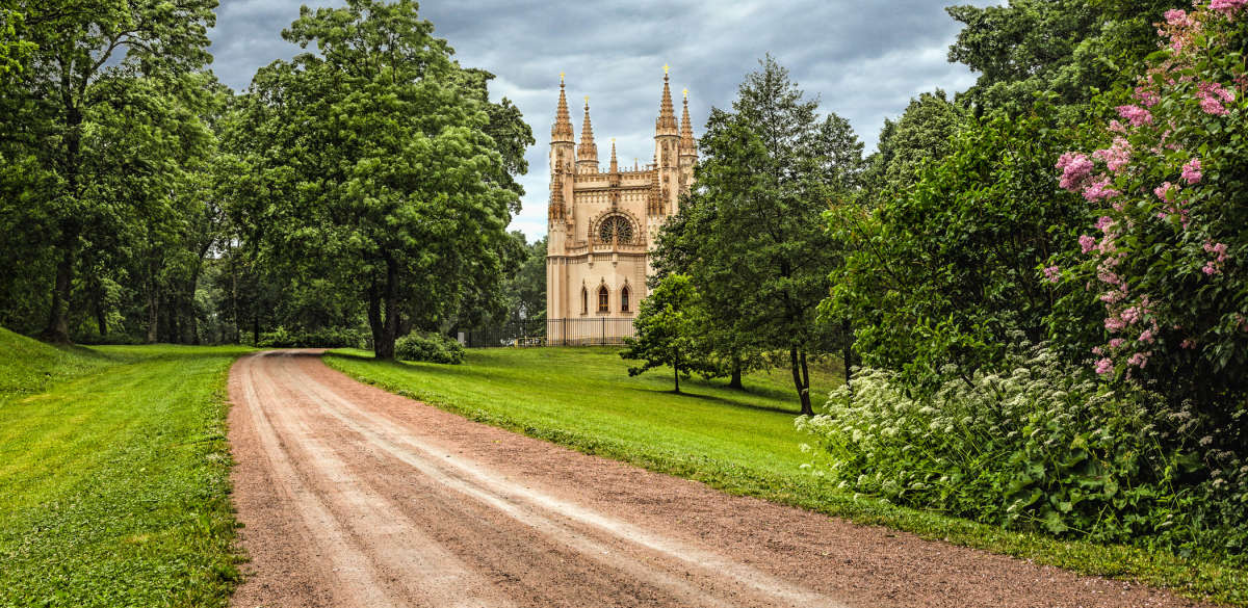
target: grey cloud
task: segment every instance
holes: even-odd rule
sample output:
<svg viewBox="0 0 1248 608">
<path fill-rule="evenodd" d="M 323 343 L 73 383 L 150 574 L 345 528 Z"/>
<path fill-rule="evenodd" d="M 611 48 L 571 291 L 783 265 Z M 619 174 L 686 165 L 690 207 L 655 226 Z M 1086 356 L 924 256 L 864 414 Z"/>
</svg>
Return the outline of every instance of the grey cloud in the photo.
<svg viewBox="0 0 1248 608">
<path fill-rule="evenodd" d="M 810 97 L 819 97 L 823 111 L 833 111 L 847 118 L 870 149 L 885 118 L 897 116 L 914 95 L 940 87 L 952 92 L 966 89 L 975 79 L 964 67 L 947 63 L 945 55 L 959 28 L 944 12 L 945 3 L 928 0 L 869 2 L 837 0 L 698 2 L 686 0 L 608 2 L 476 0 L 460 1 L 424 1 L 421 14 L 435 24 L 437 35 L 448 39 L 462 65 L 486 69 L 497 75 L 492 94 L 510 98 L 525 114 L 539 143 L 529 151 L 530 173 L 521 180 L 527 192 L 523 210 L 512 225 L 534 239 L 546 232 L 547 143 L 558 93 L 558 73 L 565 70 L 574 125 L 579 139 L 582 97 L 588 94 L 601 163 L 609 159 L 611 136 L 616 138 L 621 164 L 647 163 L 653 155 L 653 131 L 662 83 L 662 65 L 670 62 L 673 93 L 679 105 L 680 89 L 688 87 L 696 132 L 712 107 L 728 107 L 743 76 L 757 67 L 757 59 L 770 51 Z M 222 81 L 239 91 L 246 88 L 257 68 L 300 51 L 282 40 L 279 32 L 297 17 L 301 0 L 222 0 L 213 34 L 214 70 Z M 342 5 L 342 0 L 307 0 L 314 6 Z"/>
</svg>

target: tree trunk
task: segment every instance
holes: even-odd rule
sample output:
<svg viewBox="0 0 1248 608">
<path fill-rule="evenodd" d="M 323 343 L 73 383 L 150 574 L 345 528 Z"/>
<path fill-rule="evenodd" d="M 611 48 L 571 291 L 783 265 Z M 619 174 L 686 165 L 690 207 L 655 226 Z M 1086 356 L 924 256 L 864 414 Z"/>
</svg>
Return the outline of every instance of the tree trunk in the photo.
<svg viewBox="0 0 1248 608">
<path fill-rule="evenodd" d="M 368 321 L 372 337 L 372 343 L 375 350 L 377 344 L 381 342 L 383 331 L 381 316 L 381 298 L 374 279 L 368 290 L 368 300 L 367 313 Z"/>
<path fill-rule="evenodd" d="M 732 359 L 732 367 L 729 388 L 738 389 L 743 390 L 742 377 L 742 364 L 739 356 L 734 355 Z"/>
<path fill-rule="evenodd" d="M 149 292 L 148 297 L 149 315 L 149 319 L 146 338 L 146 342 L 149 344 L 155 343 L 158 339 L 159 319 L 159 297 L 154 287 Z"/>
<path fill-rule="evenodd" d="M 802 369 L 805 365 L 805 352 L 802 353 L 802 357 L 800 362 L 797 348 L 793 347 L 790 351 L 792 377 L 801 402 L 801 415 L 813 415 L 813 410 L 809 396 L 808 375 L 805 383 L 803 382 Z"/>
<path fill-rule="evenodd" d="M 393 360 L 395 356 L 395 345 L 398 335 L 399 318 L 398 309 L 398 272 L 397 263 L 387 255 L 386 260 L 387 275 L 384 290 L 385 318 L 380 340 L 375 341 L 374 348 L 375 359 Z"/>
<path fill-rule="evenodd" d="M 253 309 L 252 325 L 253 341 L 253 345 L 258 346 L 260 339 L 260 331 L 259 310 Z"/>
<path fill-rule="evenodd" d="M 229 262 L 231 278 L 231 293 L 230 291 L 231 318 L 234 326 L 233 343 L 238 345 L 241 341 L 241 333 L 238 303 L 238 283 L 235 250 L 231 249 Z"/>
<path fill-rule="evenodd" d="M 842 327 L 844 335 L 843 358 L 843 362 L 845 383 L 847 387 L 851 387 L 851 383 L 852 375 L 851 370 L 852 366 L 853 346 L 852 329 L 850 320 L 846 319 L 843 323 Z"/>
<path fill-rule="evenodd" d="M 679 374 L 679 353 L 676 353 L 675 360 L 673 365 L 675 386 L 674 392 L 678 394 L 680 393 Z"/>
<path fill-rule="evenodd" d="M 103 301 L 104 297 L 102 293 L 99 293 L 96 298 L 94 309 L 97 325 L 102 340 L 107 334 L 108 329 L 106 311 L 105 305 Z"/>
<path fill-rule="evenodd" d="M 76 236 L 68 239 L 61 246 L 61 257 L 57 264 L 52 295 L 51 308 L 47 327 L 42 334 L 42 338 L 46 341 L 59 344 L 66 344 L 70 343 L 68 327 L 68 313 L 69 301 L 72 294 L 73 269 L 75 256 L 74 247 L 71 243 L 76 240 Z"/>
</svg>

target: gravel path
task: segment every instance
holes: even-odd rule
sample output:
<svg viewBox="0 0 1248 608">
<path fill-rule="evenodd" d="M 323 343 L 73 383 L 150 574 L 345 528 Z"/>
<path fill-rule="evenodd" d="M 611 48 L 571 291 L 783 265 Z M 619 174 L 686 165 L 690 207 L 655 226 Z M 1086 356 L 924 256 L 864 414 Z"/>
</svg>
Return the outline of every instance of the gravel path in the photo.
<svg viewBox="0 0 1248 608">
<path fill-rule="evenodd" d="M 362 384 L 326 367 L 315 353 L 286 351 L 244 357 L 230 371 L 230 436 L 237 464 L 233 476 L 243 546 L 252 558 L 232 605 L 245 608 L 310 606 L 380 608 L 387 606 L 593 608 L 659 606 L 669 607 L 1106 606 L 1187 606 L 1193 604 L 1156 589 L 1070 574 L 1061 570 L 847 522 L 759 500 L 722 494 L 701 484 L 586 455 L 477 423 Z"/>
</svg>

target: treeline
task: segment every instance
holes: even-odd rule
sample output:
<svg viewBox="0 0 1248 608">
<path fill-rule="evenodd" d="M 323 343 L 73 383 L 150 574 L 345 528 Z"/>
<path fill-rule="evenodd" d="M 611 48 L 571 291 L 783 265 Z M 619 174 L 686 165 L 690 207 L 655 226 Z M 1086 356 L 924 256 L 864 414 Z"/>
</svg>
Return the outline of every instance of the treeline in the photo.
<svg viewBox="0 0 1248 608">
<path fill-rule="evenodd" d="M 714 109 L 706 127 L 694 189 L 662 236 L 656 263 L 661 278 L 639 314 L 639 336 L 625 355 L 643 361 L 634 374 L 661 363 L 712 377 L 778 359 L 790 366 L 818 472 L 847 490 L 1008 527 L 1156 548 L 1241 563 L 1248 538 L 1248 318 L 1248 147 L 1244 144 L 1248 5 L 1232 2 L 1014 0 L 1005 6 L 949 8 L 950 15 L 965 25 L 948 55 L 980 74 L 975 87 L 952 98 L 940 90 L 921 95 L 881 130 L 878 151 L 864 158 L 854 133 L 834 114 L 821 115 L 771 57 L 746 79 L 730 109 Z M 808 358 L 840 354 L 853 372 L 821 409 L 812 405 L 805 371 Z"/>
<path fill-rule="evenodd" d="M 544 310 L 544 296 L 518 278 L 534 247 L 506 229 L 523 193 L 514 177 L 527 171 L 523 150 L 534 142 L 530 129 L 510 100 L 489 101 L 487 72 L 461 66 L 411 1 L 352 0 L 342 9 L 303 10 L 282 37 L 308 51 L 260 69 L 247 91 L 235 93 L 210 73 L 207 31 L 214 24 L 216 0 L 74 2 L 18 1 L 0 12 L 0 235 L 0 325 L 56 342 L 278 342 L 316 346 L 370 344 L 380 357 L 393 357 L 395 340 L 409 332 L 438 331 Z"/>
</svg>

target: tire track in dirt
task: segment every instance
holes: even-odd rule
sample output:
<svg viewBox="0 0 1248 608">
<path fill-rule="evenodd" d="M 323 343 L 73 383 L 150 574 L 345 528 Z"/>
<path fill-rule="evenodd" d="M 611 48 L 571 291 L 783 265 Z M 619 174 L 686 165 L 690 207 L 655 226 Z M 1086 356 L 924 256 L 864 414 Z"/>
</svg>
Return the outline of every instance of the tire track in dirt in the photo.
<svg viewBox="0 0 1248 608">
<path fill-rule="evenodd" d="M 317 606 L 558 607 L 705 606 L 709 608 L 811 606 L 1194 606 L 1163 591 L 1063 572 L 1014 559 L 918 539 L 910 535 L 861 526 L 749 498 L 727 496 L 698 484 L 575 452 L 473 422 L 355 382 L 323 365 L 313 353 L 284 351 L 241 358 L 230 375 L 231 439 L 237 462 L 234 475 L 243 546 L 254 557 L 232 606 Z"/>
</svg>

